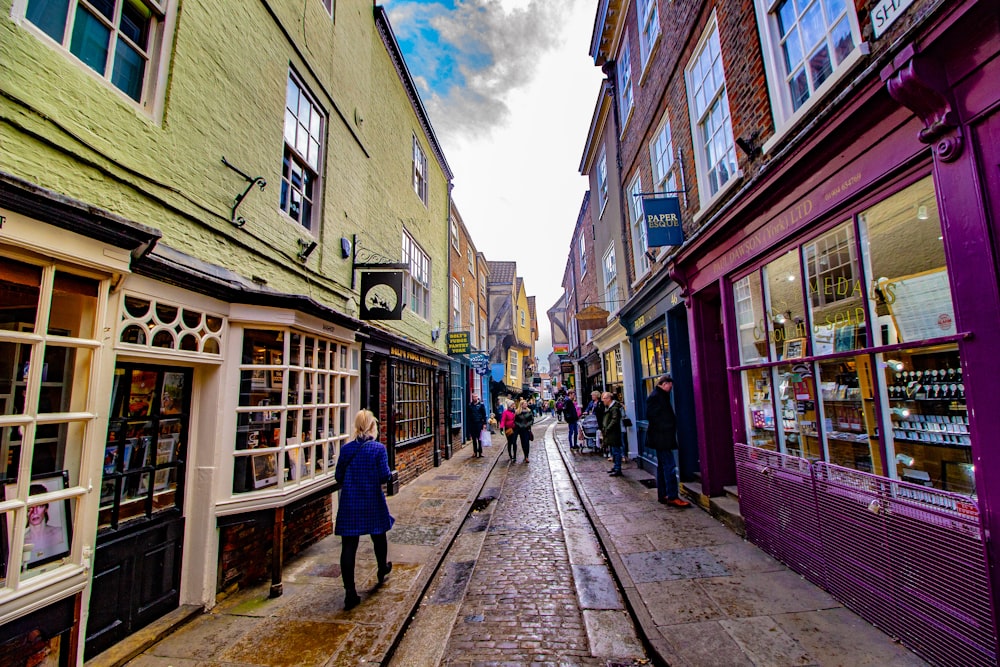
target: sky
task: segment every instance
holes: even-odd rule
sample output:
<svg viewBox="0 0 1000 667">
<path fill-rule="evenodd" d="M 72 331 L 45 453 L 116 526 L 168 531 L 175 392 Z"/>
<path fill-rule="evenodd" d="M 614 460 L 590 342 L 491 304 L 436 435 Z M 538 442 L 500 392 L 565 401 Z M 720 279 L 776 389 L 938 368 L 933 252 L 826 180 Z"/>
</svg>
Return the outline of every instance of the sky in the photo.
<svg viewBox="0 0 1000 667">
<path fill-rule="evenodd" d="M 603 75 L 588 54 L 598 0 L 385 0 L 384 7 L 454 176 L 453 199 L 476 246 L 491 261 L 516 261 L 528 295 L 535 296 L 540 335 L 535 347 L 541 371 L 546 369 L 551 348 L 551 332 L 546 313 L 562 294 L 561 284 L 571 236 L 588 183 L 578 170 Z"/>
</svg>

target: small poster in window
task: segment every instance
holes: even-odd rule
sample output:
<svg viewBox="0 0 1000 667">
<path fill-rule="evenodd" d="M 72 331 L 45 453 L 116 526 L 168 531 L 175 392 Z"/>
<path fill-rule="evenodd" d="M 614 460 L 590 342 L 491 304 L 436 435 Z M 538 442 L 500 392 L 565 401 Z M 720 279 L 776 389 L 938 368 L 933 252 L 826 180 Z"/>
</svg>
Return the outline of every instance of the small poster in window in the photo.
<svg viewBox="0 0 1000 667">
<path fill-rule="evenodd" d="M 119 450 L 119 445 L 115 444 L 107 444 L 105 451 L 105 456 L 103 469 L 105 476 L 116 472 Z"/>
<path fill-rule="evenodd" d="M 157 377 L 157 371 L 133 370 L 131 379 L 129 399 L 126 412 L 129 417 L 146 416 L 150 414 L 156 389 Z"/>
<path fill-rule="evenodd" d="M 273 453 L 256 455 L 252 457 L 253 466 L 254 488 L 260 488 L 272 485 L 277 483 L 277 476 L 276 455 Z"/>
<path fill-rule="evenodd" d="M 184 394 L 184 385 L 185 377 L 183 373 L 175 372 L 165 372 L 164 374 L 160 400 L 160 415 L 175 415 L 181 413 Z"/>
</svg>

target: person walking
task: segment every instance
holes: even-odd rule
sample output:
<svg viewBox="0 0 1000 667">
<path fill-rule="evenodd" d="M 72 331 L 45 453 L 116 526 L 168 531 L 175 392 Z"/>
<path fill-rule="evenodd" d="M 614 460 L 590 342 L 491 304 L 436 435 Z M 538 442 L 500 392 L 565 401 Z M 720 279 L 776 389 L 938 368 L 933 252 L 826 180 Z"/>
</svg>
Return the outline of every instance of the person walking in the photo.
<svg viewBox="0 0 1000 667">
<path fill-rule="evenodd" d="M 473 393 L 469 408 L 469 428 L 473 446 L 473 457 L 483 457 L 482 438 L 482 433 L 487 421 L 486 409 L 478 394 Z"/>
<path fill-rule="evenodd" d="M 610 392 L 603 392 L 602 401 L 605 407 L 602 425 L 604 443 L 610 450 L 613 462 L 613 467 L 609 472 L 609 476 L 622 476 L 622 409 L 621 405 Z"/>
<path fill-rule="evenodd" d="M 513 401 L 509 400 L 505 403 L 505 408 L 502 414 L 500 422 L 500 427 L 507 440 L 507 450 L 509 458 L 511 462 L 516 462 L 517 448 L 517 431 L 515 423 L 515 415 L 513 407 Z"/>
<path fill-rule="evenodd" d="M 578 442 L 578 429 L 579 413 L 575 401 L 575 395 L 569 394 L 564 404 L 564 416 L 568 429 L 568 439 L 571 451 L 580 449 Z"/>
<path fill-rule="evenodd" d="M 671 402 L 670 394 L 673 384 L 671 375 L 662 375 L 657 380 L 656 385 L 646 400 L 646 415 L 648 422 L 646 446 L 657 451 L 657 472 L 656 477 L 658 502 L 680 508 L 690 507 L 690 503 L 679 498 L 679 488 L 673 451 L 677 449 L 676 426 L 676 417 Z"/>
<path fill-rule="evenodd" d="M 392 563 L 387 560 L 387 533 L 392 527 L 395 521 L 389 512 L 382 485 L 392 479 L 385 445 L 378 441 L 378 422 L 371 411 L 363 409 L 356 414 L 354 426 L 354 439 L 342 446 L 335 470 L 335 478 L 341 485 L 334 533 L 342 538 L 340 564 L 345 590 L 344 610 L 349 610 L 361 603 L 355 584 L 355 561 L 360 535 L 370 535 L 377 562 L 377 578 L 380 585 L 392 569 Z"/>
<path fill-rule="evenodd" d="M 520 439 L 525 463 L 529 461 L 530 442 L 533 438 L 532 428 L 534 421 L 534 414 L 527 402 L 521 398 L 515 418 L 516 430 L 517 434 Z"/>
</svg>

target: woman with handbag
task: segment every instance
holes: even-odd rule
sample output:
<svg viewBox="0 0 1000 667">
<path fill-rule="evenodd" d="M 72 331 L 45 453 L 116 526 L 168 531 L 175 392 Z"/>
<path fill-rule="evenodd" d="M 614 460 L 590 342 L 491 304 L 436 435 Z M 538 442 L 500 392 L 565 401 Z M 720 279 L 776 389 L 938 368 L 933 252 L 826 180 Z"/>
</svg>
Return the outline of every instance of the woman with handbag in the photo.
<svg viewBox="0 0 1000 667">
<path fill-rule="evenodd" d="M 360 535 L 370 535 L 377 562 L 377 578 L 380 585 L 392 569 L 392 563 L 387 561 L 387 532 L 393 525 L 394 519 L 389 513 L 382 485 L 392 479 L 385 445 L 377 441 L 379 424 L 371 411 L 364 409 L 357 413 L 354 426 L 355 439 L 342 445 L 334 476 L 341 486 L 334 533 L 342 538 L 340 565 L 345 588 L 345 610 L 350 610 L 361 602 L 355 586 L 355 561 Z"/>
<path fill-rule="evenodd" d="M 517 433 L 515 425 L 515 414 L 513 408 L 513 401 L 508 400 L 505 404 L 505 409 L 501 416 L 500 427 L 507 440 L 507 451 L 511 462 L 516 462 L 517 444 Z"/>
<path fill-rule="evenodd" d="M 534 414 L 526 400 L 521 399 L 515 416 L 516 434 L 520 439 L 525 461 L 527 463 L 529 459 L 529 454 L 530 442 L 533 438 L 532 427 L 534 420 Z"/>
</svg>

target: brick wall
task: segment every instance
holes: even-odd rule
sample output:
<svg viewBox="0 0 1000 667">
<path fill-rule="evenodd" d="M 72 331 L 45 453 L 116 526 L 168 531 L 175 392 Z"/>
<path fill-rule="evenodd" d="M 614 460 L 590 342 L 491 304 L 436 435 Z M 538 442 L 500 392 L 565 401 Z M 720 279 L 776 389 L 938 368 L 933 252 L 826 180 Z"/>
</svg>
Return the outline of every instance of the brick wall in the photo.
<svg viewBox="0 0 1000 667">
<path fill-rule="evenodd" d="M 242 588 L 270 578 L 273 546 L 274 510 L 266 510 L 246 515 L 240 522 L 220 528 L 220 547 L 217 591 L 221 592 L 234 587 Z M 331 491 L 326 490 L 289 505 L 285 510 L 285 520 L 283 528 L 283 554 L 285 562 L 309 546 L 332 534 L 333 524 Z"/>
</svg>

